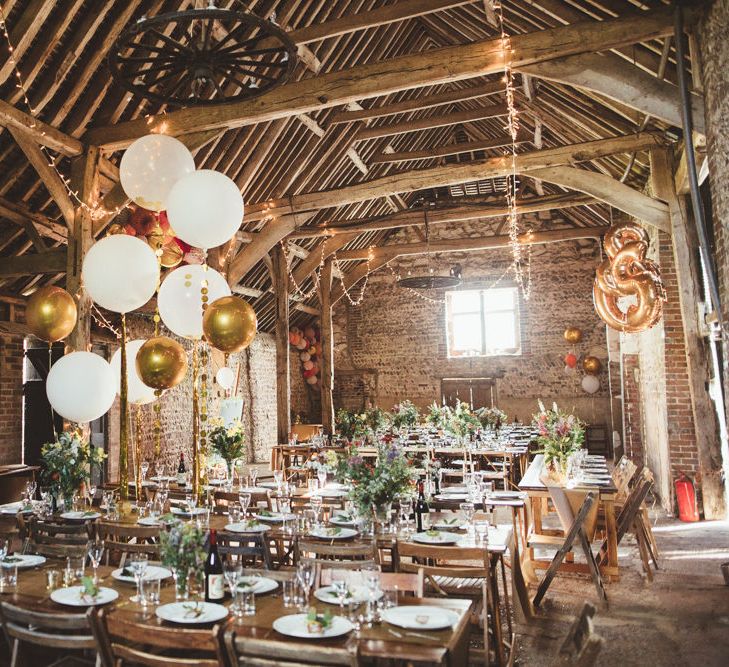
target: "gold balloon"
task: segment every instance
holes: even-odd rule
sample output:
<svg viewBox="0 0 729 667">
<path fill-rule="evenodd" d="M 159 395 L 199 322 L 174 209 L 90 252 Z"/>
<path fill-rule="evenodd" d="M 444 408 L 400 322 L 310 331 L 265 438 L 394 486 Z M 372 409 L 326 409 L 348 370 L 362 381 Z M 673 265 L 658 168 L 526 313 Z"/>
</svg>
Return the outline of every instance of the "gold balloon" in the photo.
<svg viewBox="0 0 729 667">
<path fill-rule="evenodd" d="M 598 375 L 602 368 L 601 362 L 597 357 L 593 356 L 587 356 L 583 358 L 582 364 L 583 370 L 590 375 Z"/>
<path fill-rule="evenodd" d="M 257 318 L 254 310 L 246 301 L 234 296 L 227 296 L 218 299 L 209 305 L 203 316 L 203 333 L 211 346 L 225 353 L 237 352 L 249 346 L 255 336 L 257 329 Z"/>
<path fill-rule="evenodd" d="M 574 344 L 578 343 L 582 337 L 582 332 L 580 328 L 574 327 L 569 327 L 564 331 L 563 335 L 565 340 L 569 343 Z"/>
<path fill-rule="evenodd" d="M 187 354 L 183 346 L 170 338 L 161 336 L 149 339 L 140 347 L 135 360 L 137 372 L 144 384 L 152 388 L 164 390 L 173 388 L 184 379 L 187 369 Z"/>
<path fill-rule="evenodd" d="M 77 306 L 72 296 L 65 290 L 59 287 L 49 286 L 38 289 L 30 298 L 26 307 L 26 321 L 33 335 L 50 343 L 61 340 L 71 333 L 76 323 L 77 317 Z"/>
<path fill-rule="evenodd" d="M 160 259 L 161 265 L 165 268 L 173 268 L 177 266 L 182 262 L 184 253 L 180 247 L 175 241 L 162 247 L 162 253 Z"/>
</svg>

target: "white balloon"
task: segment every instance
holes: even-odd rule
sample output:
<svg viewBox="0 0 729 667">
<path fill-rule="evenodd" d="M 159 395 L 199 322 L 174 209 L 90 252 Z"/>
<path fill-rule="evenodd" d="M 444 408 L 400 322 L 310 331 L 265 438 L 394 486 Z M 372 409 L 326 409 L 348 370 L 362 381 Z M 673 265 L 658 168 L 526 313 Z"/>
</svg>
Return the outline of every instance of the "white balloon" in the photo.
<svg viewBox="0 0 729 667">
<path fill-rule="evenodd" d="M 99 355 L 84 351 L 69 353 L 57 361 L 51 368 L 46 380 L 46 391 L 49 402 L 56 413 L 73 422 L 80 423 L 87 423 L 100 417 L 110 409 L 116 396 L 114 374 L 109 363 Z"/>
<path fill-rule="evenodd" d="M 140 348 L 147 340 L 139 339 L 137 340 L 127 341 L 126 347 L 127 367 L 127 395 L 129 403 L 138 405 L 142 405 L 150 403 L 154 401 L 156 397 L 153 389 L 143 383 L 136 370 L 136 355 Z M 120 390 L 121 374 L 121 348 L 118 348 L 113 355 L 110 363 L 114 376 L 114 383 L 117 394 Z"/>
<path fill-rule="evenodd" d="M 149 210 L 160 211 L 165 209 L 170 191 L 176 182 L 185 176 L 195 171 L 195 163 L 192 155 L 185 145 L 173 137 L 160 134 L 150 134 L 138 139 L 124 152 L 120 164 L 119 172 L 121 184 L 126 194 L 138 205 Z"/>
<path fill-rule="evenodd" d="M 122 234 L 108 236 L 96 242 L 88 251 L 83 261 L 82 274 L 84 286 L 94 302 L 110 311 L 121 313 L 129 312 L 141 307 L 153 296 L 159 281 L 159 265 L 154 250 L 145 242 L 138 238 Z"/>
<path fill-rule="evenodd" d="M 582 380 L 582 386 L 583 390 L 589 394 L 593 394 L 597 392 L 600 388 L 600 383 L 599 379 L 595 376 L 591 375 L 585 375 Z"/>
<path fill-rule="evenodd" d="M 223 388 L 227 390 L 232 388 L 235 380 L 235 375 L 233 371 L 228 367 L 222 367 L 217 371 L 216 376 L 216 380 L 219 385 Z"/>
<path fill-rule="evenodd" d="M 200 339 L 203 333 L 202 324 L 202 293 L 203 281 L 207 279 L 208 303 L 212 303 L 219 298 L 232 295 L 230 288 L 224 277 L 218 272 L 208 267 L 207 271 L 203 266 L 194 265 L 192 266 L 182 266 L 169 273 L 160 287 L 158 295 L 158 306 L 161 319 L 171 331 L 179 336 L 190 339 Z"/>
<path fill-rule="evenodd" d="M 244 210 L 243 198 L 235 182 L 222 173 L 212 170 L 199 170 L 182 178 L 173 186 L 167 201 L 167 212 L 170 223 L 177 237 L 195 247 L 206 249 L 216 247 L 228 241 L 239 228 L 242 222 Z"/>
</svg>

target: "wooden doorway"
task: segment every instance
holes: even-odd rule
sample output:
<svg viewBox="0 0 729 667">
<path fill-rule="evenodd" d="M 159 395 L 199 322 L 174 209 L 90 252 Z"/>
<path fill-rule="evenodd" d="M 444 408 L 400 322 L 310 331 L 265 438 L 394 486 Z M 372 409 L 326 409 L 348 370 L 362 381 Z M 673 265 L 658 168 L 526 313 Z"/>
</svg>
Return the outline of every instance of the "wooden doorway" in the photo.
<svg viewBox="0 0 729 667">
<path fill-rule="evenodd" d="M 474 409 L 482 407 L 491 407 L 497 404 L 496 378 L 442 378 L 441 383 L 441 393 L 446 405 L 454 407 L 458 400 L 467 403 Z"/>
</svg>

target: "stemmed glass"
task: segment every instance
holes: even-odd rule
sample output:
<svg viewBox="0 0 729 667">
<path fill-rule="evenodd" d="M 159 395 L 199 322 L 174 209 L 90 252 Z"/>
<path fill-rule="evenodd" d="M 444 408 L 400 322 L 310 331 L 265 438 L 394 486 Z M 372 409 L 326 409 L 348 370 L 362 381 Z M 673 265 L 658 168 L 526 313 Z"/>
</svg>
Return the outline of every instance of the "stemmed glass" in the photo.
<svg viewBox="0 0 729 667">
<path fill-rule="evenodd" d="M 380 584 L 380 567 L 377 565 L 368 565 L 362 567 L 362 571 L 367 594 L 367 604 L 366 619 L 369 624 L 375 620 L 374 608 L 374 604 L 376 600 Z"/>
<path fill-rule="evenodd" d="M 251 493 L 239 493 L 239 502 L 243 512 L 243 518 L 246 519 L 247 517 L 248 511 L 251 501 Z"/>
<path fill-rule="evenodd" d="M 104 541 L 94 541 L 88 543 L 88 555 L 93 571 L 93 580 L 94 584 L 98 584 L 99 581 L 98 576 L 98 569 L 104 550 Z"/>
<path fill-rule="evenodd" d="M 411 533 L 411 515 L 413 512 L 413 499 L 409 496 L 401 496 L 399 501 L 400 521 L 405 528 L 405 536 L 409 537 Z"/>
<path fill-rule="evenodd" d="M 317 528 L 321 525 L 320 518 L 322 510 L 323 501 L 321 496 L 312 496 L 310 500 L 310 505 L 315 515 L 315 528 Z"/>
<path fill-rule="evenodd" d="M 249 475 L 250 483 L 251 487 L 254 488 L 256 487 L 258 472 L 257 468 L 253 467 L 251 467 L 249 471 Z"/>
<path fill-rule="evenodd" d="M 187 507 L 188 514 L 192 517 L 197 504 L 196 498 L 195 498 L 194 494 L 187 494 L 185 497 L 185 503 Z"/>
<path fill-rule="evenodd" d="M 37 487 L 37 483 L 34 481 L 28 481 L 25 486 L 25 492 L 27 497 L 27 501 L 30 502 L 34 499 Z"/>
<path fill-rule="evenodd" d="M 322 489 L 325 487 L 327 480 L 327 472 L 326 468 L 320 467 L 317 471 L 317 476 L 319 483 L 319 488 Z"/>
<path fill-rule="evenodd" d="M 281 493 L 281 489 L 283 480 L 283 470 L 274 470 L 273 475 L 276 486 L 279 493 Z"/>
<path fill-rule="evenodd" d="M 136 585 L 136 595 L 131 597 L 129 601 L 136 602 L 141 602 L 141 584 L 148 565 L 148 558 L 147 554 L 141 553 L 133 553 L 129 555 L 129 567 L 133 573 Z"/>
<path fill-rule="evenodd" d="M 148 461 L 142 461 L 140 467 L 142 478 L 142 479 L 143 484 L 146 480 L 146 477 L 149 470 L 150 465 Z"/>
<path fill-rule="evenodd" d="M 335 575 L 333 574 L 331 583 L 340 605 L 340 615 L 344 616 L 344 604 L 349 592 L 347 578 L 341 573 Z"/>
<path fill-rule="evenodd" d="M 4 561 L 8 553 L 9 548 L 10 544 L 10 541 L 0 537 L 0 562 Z"/>
<path fill-rule="evenodd" d="M 159 481 L 163 481 L 166 476 L 166 467 L 165 463 L 159 460 L 155 463 L 155 467 L 156 475 Z"/>
<path fill-rule="evenodd" d="M 308 608 L 308 603 L 311 589 L 313 585 L 315 576 L 315 563 L 310 560 L 301 560 L 298 565 L 297 570 L 297 579 L 304 593 L 303 602 L 304 609 Z"/>
<path fill-rule="evenodd" d="M 474 503 L 470 502 L 463 502 L 458 505 L 461 511 L 467 524 L 468 528 L 467 529 L 470 536 L 473 532 L 473 521 L 475 513 L 475 507 Z"/>
<path fill-rule="evenodd" d="M 231 557 L 223 563 L 223 572 L 231 594 L 232 599 L 232 603 L 231 607 L 235 616 L 241 615 L 241 612 L 238 595 L 239 591 L 239 585 L 242 575 L 242 564 Z"/>
</svg>

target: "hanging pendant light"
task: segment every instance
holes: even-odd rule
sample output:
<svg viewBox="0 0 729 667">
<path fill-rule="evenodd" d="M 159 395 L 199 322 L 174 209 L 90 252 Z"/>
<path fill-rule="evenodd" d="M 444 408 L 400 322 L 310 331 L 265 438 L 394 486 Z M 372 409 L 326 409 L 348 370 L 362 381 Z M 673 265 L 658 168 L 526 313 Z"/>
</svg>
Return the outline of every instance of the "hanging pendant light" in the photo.
<svg viewBox="0 0 729 667">
<path fill-rule="evenodd" d="M 448 274 L 438 274 L 433 267 L 431 260 L 429 225 L 426 211 L 425 224 L 426 253 L 428 269 L 425 274 L 417 275 L 409 275 L 405 277 L 397 277 L 397 285 L 400 287 L 414 289 L 444 289 L 456 287 L 460 285 L 462 281 L 462 269 L 459 263 L 451 267 Z"/>
</svg>

